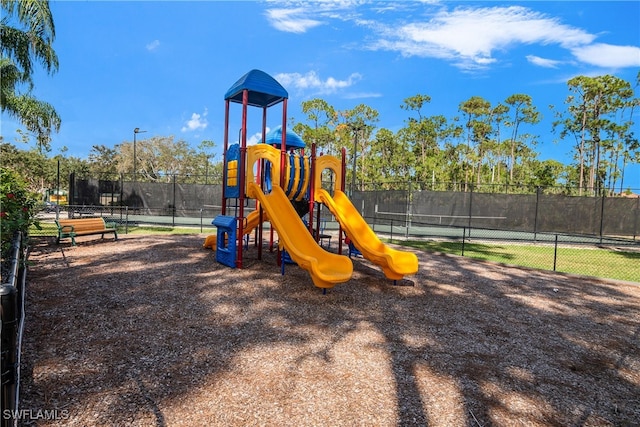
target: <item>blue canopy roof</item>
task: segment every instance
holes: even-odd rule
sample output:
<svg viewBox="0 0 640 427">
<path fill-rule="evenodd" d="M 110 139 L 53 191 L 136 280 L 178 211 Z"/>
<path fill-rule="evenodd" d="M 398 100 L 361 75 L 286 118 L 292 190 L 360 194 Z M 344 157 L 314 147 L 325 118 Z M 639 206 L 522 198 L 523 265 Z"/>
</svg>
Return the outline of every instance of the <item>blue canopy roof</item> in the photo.
<svg viewBox="0 0 640 427">
<path fill-rule="evenodd" d="M 261 70 L 253 69 L 243 76 L 235 83 L 231 87 L 227 92 L 224 99 L 233 102 L 242 103 L 243 92 L 246 88 L 249 93 L 248 105 L 260 107 L 270 107 L 289 97 L 287 91 L 272 77 Z"/>
<path fill-rule="evenodd" d="M 301 137 L 291 130 L 287 130 L 286 133 L 285 145 L 286 149 L 295 148 L 304 148 L 305 144 Z M 266 134 L 265 141 L 264 142 L 271 145 L 281 146 L 282 136 L 282 126 L 278 126 Z"/>
</svg>

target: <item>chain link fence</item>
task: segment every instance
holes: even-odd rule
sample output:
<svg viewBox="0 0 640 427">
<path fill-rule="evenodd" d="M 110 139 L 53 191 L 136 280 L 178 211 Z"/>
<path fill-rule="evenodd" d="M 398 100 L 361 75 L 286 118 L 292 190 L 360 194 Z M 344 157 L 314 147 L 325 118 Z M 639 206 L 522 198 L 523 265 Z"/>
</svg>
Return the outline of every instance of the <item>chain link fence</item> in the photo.
<svg viewBox="0 0 640 427">
<path fill-rule="evenodd" d="M 410 190 L 421 186 L 407 185 L 401 190 L 385 190 L 353 191 L 351 201 L 378 235 L 393 242 L 408 245 L 428 251 L 449 253 L 508 264 L 576 274 L 640 282 L 640 196 L 576 196 L 577 192 L 562 194 L 557 189 L 535 188 L 528 193 L 502 187 L 505 191 L 481 192 L 471 183 L 465 191 L 442 191 Z M 339 224 L 330 222 L 327 227 L 337 229 Z"/>
<path fill-rule="evenodd" d="M 640 282 L 640 197 L 578 196 L 573 191 L 562 193 L 556 188 L 512 188 L 500 186 L 505 191 L 487 191 L 485 186 L 466 185 L 454 190 L 425 190 L 426 185 L 405 184 L 399 189 L 382 189 L 352 192 L 349 199 L 378 235 L 397 243 L 417 242 L 417 246 L 428 251 L 441 251 L 490 260 L 551 270 L 613 278 Z M 72 175 L 69 184 L 69 206 L 48 206 L 41 214 L 42 230 L 33 230 L 33 235 L 55 235 L 56 231 L 53 221 L 59 216 L 68 217 L 99 216 L 119 225 L 121 232 L 127 233 L 132 226 L 190 227 L 195 232 L 216 232 L 211 220 L 221 212 L 222 186 L 218 183 L 207 183 L 196 177 L 169 176 L 158 182 L 127 181 L 123 175 L 115 179 L 88 178 L 80 179 Z M 339 227 L 327 209 L 321 209 L 322 223 L 337 236 Z M 248 200 L 247 207 L 252 208 L 256 202 Z M 235 206 L 228 206 L 232 213 Z"/>
<path fill-rule="evenodd" d="M 376 217 L 365 218 L 379 237 L 394 243 L 412 247 L 428 252 L 452 254 L 501 263 L 506 265 L 528 267 L 567 273 L 636 282 L 640 282 L 640 242 L 616 237 L 606 237 L 542 232 L 534 233 L 480 228 L 436 226 L 415 222 L 410 226 L 404 221 L 398 222 L 386 220 L 382 225 Z M 327 227 L 338 228 L 338 223 L 330 223 Z"/>
</svg>

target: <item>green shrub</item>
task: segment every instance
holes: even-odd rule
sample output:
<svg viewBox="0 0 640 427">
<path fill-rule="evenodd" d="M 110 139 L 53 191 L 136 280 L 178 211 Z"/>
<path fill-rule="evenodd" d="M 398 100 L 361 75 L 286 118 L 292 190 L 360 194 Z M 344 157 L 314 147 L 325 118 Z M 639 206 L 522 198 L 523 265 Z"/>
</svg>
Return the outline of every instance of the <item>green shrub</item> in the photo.
<svg viewBox="0 0 640 427">
<path fill-rule="evenodd" d="M 28 191 L 26 182 L 15 172 L 0 166 L 0 232 L 2 263 L 3 267 L 11 251 L 11 246 L 16 232 L 21 231 L 26 235 L 30 226 L 40 227 L 35 217 L 38 206 L 38 198 L 37 194 Z"/>
</svg>

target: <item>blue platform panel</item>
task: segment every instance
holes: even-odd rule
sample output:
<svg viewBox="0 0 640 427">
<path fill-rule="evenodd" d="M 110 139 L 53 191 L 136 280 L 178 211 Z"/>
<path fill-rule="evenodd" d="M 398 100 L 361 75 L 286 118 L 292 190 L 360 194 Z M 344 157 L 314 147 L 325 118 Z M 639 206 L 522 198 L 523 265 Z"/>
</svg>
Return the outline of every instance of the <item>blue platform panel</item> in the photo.
<svg viewBox="0 0 640 427">
<path fill-rule="evenodd" d="M 223 215 L 218 215 L 211 223 L 217 227 L 216 257 L 216 261 L 232 268 L 236 268 L 237 252 L 237 221 L 235 217 Z"/>
</svg>

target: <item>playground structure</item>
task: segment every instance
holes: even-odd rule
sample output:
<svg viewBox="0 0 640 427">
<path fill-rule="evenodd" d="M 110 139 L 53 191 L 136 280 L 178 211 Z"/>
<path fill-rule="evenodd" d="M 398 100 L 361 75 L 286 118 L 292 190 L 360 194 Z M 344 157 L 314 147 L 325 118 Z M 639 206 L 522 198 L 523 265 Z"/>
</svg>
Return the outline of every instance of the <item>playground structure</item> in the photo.
<svg viewBox="0 0 640 427">
<path fill-rule="evenodd" d="M 252 70 L 239 79 L 225 94 L 225 129 L 224 133 L 222 211 L 212 222 L 217 228 L 217 234 L 206 238 L 204 246 L 216 248 L 216 261 L 233 268 L 242 268 L 245 237 L 254 231 L 259 260 L 262 256 L 263 222 L 270 221 L 270 242 L 274 240 L 273 231 L 278 233 L 278 250 L 288 254 L 294 263 L 308 271 L 315 286 L 325 289 L 350 280 L 354 267 L 350 258 L 342 254 L 342 239 L 339 239 L 338 253 L 327 251 L 318 243 L 320 236 L 320 208 L 316 209 L 316 203 L 325 205 L 340 224 L 339 235 L 345 234 L 365 258 L 381 267 L 385 277 L 394 281 L 418 272 L 418 261 L 415 254 L 393 249 L 381 242 L 344 193 L 345 149 L 342 150 L 342 158 L 326 155 L 317 156 L 315 144 L 311 147 L 311 156 L 304 154 L 305 143 L 295 133 L 286 131 L 288 93 L 274 78 L 259 70 Z M 249 105 L 262 108 L 262 143 L 247 147 L 247 114 Z M 231 102 L 242 103 L 242 123 L 239 143 L 229 146 L 229 112 Z M 282 103 L 282 125 L 271 132 L 266 132 L 267 108 Z M 327 169 L 331 175 L 332 188 L 322 188 L 322 176 Z M 255 210 L 245 216 L 245 209 L 248 205 L 248 199 L 255 199 Z M 306 215 L 310 219 L 305 223 L 301 218 Z"/>
</svg>

